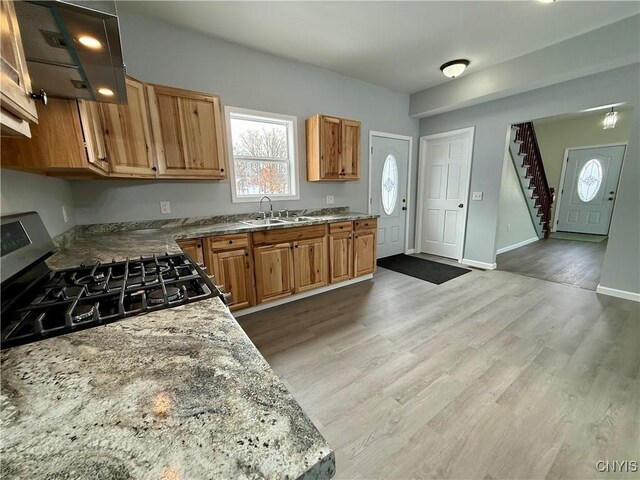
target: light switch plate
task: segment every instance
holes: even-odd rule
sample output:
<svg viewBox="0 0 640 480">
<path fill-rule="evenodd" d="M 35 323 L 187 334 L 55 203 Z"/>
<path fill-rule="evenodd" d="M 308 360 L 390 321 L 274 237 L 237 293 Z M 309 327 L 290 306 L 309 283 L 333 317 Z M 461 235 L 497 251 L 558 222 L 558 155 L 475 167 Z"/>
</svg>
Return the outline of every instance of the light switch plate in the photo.
<svg viewBox="0 0 640 480">
<path fill-rule="evenodd" d="M 334 204 L 334 196 L 332 195 L 327 195 L 326 198 L 326 204 Z"/>
<path fill-rule="evenodd" d="M 477 201 L 481 201 L 483 197 L 483 192 L 473 192 L 472 196 L 472 200 Z"/>
<path fill-rule="evenodd" d="M 171 213 L 171 209 L 170 202 L 168 201 L 161 201 L 160 204 L 161 213 L 163 214 L 167 214 Z"/>
</svg>

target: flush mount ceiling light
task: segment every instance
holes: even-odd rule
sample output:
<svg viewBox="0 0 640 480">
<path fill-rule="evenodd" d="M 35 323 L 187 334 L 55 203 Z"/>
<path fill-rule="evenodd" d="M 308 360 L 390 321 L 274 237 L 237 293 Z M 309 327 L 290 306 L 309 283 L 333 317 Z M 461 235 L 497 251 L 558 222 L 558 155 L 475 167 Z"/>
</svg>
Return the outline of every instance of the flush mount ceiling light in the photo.
<svg viewBox="0 0 640 480">
<path fill-rule="evenodd" d="M 615 109 L 612 107 L 610 112 L 607 113 L 604 118 L 603 123 L 603 129 L 611 129 L 615 128 L 616 125 L 618 120 L 618 112 L 613 110 Z"/>
<path fill-rule="evenodd" d="M 455 78 L 462 74 L 466 68 L 470 64 L 469 60 L 463 59 L 456 59 L 458 60 L 453 60 L 446 63 L 441 66 L 440 69 L 445 76 L 449 78 Z"/>
<path fill-rule="evenodd" d="M 113 96 L 114 94 L 114 93 L 111 89 L 103 87 L 97 90 L 98 93 L 104 96 Z"/>
<path fill-rule="evenodd" d="M 102 48 L 102 44 L 99 40 L 94 37 L 88 35 L 84 35 L 77 38 L 77 41 L 84 46 L 91 49 L 96 50 L 100 49 Z"/>
</svg>

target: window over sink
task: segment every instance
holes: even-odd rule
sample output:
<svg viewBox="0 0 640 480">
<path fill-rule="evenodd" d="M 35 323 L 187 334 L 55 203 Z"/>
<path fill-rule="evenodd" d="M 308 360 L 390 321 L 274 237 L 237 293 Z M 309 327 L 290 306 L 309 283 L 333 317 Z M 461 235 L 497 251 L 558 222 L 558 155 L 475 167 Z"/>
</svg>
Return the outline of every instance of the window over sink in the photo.
<svg viewBox="0 0 640 480">
<path fill-rule="evenodd" d="M 299 199 L 297 147 L 297 117 L 231 107 L 225 107 L 230 147 L 230 176 L 233 202 L 242 202 L 257 201 L 264 195 L 268 195 L 273 201 Z"/>
</svg>

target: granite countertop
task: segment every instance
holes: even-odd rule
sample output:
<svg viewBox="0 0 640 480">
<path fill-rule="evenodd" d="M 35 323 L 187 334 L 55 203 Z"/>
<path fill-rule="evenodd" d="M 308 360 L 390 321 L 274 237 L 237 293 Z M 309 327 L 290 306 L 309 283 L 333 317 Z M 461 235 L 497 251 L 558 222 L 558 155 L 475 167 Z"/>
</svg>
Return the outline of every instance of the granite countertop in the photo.
<svg viewBox="0 0 640 480">
<path fill-rule="evenodd" d="M 296 212 L 300 215 L 317 216 L 316 220 L 297 223 L 289 223 L 260 226 L 251 226 L 240 222 L 251 218 L 255 218 L 255 214 L 229 216 L 203 217 L 161 221 L 128 222 L 113 224 L 101 224 L 77 227 L 72 231 L 55 239 L 60 248 L 54 255 L 47 259 L 48 266 L 53 269 L 71 268 L 83 264 L 107 263 L 113 261 L 122 261 L 129 257 L 147 257 L 182 252 L 176 241 L 178 240 L 239 233 L 302 227 L 309 225 L 377 218 L 378 215 L 351 212 L 345 207 L 330 209 Z"/>
<path fill-rule="evenodd" d="M 315 479 L 330 478 L 335 472 L 335 455 L 321 435 L 218 298 L 156 312 L 2 351 L 1 428 L 1 478 L 40 479 L 90 478 L 111 479 L 181 479 L 242 478 Z"/>
</svg>

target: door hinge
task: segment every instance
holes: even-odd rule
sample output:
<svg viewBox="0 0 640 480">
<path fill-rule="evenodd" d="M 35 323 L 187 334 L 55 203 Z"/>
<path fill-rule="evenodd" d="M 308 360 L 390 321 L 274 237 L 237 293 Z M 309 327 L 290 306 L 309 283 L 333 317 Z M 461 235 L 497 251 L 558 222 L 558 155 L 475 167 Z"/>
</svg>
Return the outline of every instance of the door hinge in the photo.
<svg viewBox="0 0 640 480">
<path fill-rule="evenodd" d="M 559 224 L 559 220 L 560 219 L 556 220 L 556 224 Z"/>
<path fill-rule="evenodd" d="M 373 154 L 373 146 L 371 146 L 370 149 L 371 154 Z"/>
<path fill-rule="evenodd" d="M 372 198 L 371 196 L 369 201 L 370 205 L 372 205 Z"/>
<path fill-rule="evenodd" d="M 561 194 L 565 193 L 564 192 L 564 189 L 561 189 Z"/>
</svg>

